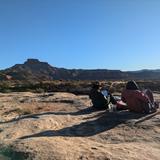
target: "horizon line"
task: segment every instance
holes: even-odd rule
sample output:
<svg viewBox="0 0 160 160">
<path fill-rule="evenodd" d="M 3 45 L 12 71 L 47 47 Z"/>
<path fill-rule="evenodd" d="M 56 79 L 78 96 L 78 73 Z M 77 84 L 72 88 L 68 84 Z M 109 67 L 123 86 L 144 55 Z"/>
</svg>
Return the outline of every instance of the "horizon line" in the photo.
<svg viewBox="0 0 160 160">
<path fill-rule="evenodd" d="M 39 60 L 38 58 L 27 58 L 24 62 L 24 63 L 17 63 L 8 67 L 4 68 L 1 68 L 0 66 L 0 71 L 5 70 L 12 67 L 16 65 L 22 65 L 26 62 L 29 60 L 35 60 L 36 62 L 36 60 L 43 63 L 47 63 L 52 66 L 53 67 L 57 68 L 61 68 L 71 70 L 75 70 L 73 69 L 78 70 L 109 70 L 118 71 L 127 72 L 131 72 L 146 71 L 153 71 L 160 70 L 159 68 L 153 68 L 155 69 L 151 68 L 145 68 L 132 70 L 128 70 L 118 69 L 104 68 L 75 68 L 77 67 L 73 68 L 69 68 L 65 67 L 55 66 L 51 64 L 48 63 L 49 62 Z"/>
</svg>

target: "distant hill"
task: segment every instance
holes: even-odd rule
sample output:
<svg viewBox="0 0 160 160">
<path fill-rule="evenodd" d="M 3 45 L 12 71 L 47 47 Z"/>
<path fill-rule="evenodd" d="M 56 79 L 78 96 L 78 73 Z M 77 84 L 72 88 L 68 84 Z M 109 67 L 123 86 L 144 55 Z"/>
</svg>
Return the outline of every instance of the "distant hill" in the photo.
<svg viewBox="0 0 160 160">
<path fill-rule="evenodd" d="M 142 79 L 147 80 L 152 79 L 156 80 L 160 79 L 160 69 L 154 70 L 143 70 L 137 71 L 123 72 L 119 70 L 96 69 L 92 70 L 80 69 L 70 69 L 60 68 L 54 67 L 49 64 L 46 62 L 41 62 L 37 59 L 29 59 L 23 64 L 17 64 L 7 69 L 3 70 L 0 71 L 0 80 L 6 80 L 10 79 L 15 80 L 32 80 L 36 81 L 45 80 L 118 80 L 125 79 L 123 80 L 132 79 Z"/>
</svg>

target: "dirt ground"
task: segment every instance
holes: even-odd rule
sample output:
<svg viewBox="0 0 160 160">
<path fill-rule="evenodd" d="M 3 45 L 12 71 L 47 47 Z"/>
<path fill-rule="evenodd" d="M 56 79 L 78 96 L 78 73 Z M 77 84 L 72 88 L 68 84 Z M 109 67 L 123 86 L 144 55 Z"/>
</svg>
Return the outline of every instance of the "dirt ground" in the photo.
<svg viewBox="0 0 160 160">
<path fill-rule="evenodd" d="M 109 112 L 108 110 L 96 111 L 91 108 L 91 103 L 87 95 L 79 96 L 69 93 L 52 93 L 38 94 L 26 92 L 20 93 L 0 94 L 0 160 L 21 160 L 25 159 L 32 160 L 105 160 L 159 160 L 160 154 L 160 113 L 151 118 L 139 123 L 135 124 L 136 120 L 142 119 L 145 115 L 132 113 L 127 111 L 119 111 Z M 160 100 L 160 94 L 154 94 L 155 100 Z"/>
</svg>

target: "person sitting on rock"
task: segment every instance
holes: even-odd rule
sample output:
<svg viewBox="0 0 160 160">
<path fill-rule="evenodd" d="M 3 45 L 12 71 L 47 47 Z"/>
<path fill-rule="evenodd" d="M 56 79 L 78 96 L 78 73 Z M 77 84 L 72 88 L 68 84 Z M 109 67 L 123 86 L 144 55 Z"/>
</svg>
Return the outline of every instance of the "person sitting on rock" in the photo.
<svg viewBox="0 0 160 160">
<path fill-rule="evenodd" d="M 122 101 L 126 103 L 129 110 L 133 112 L 142 113 L 151 113 L 155 111 L 158 107 L 159 103 L 158 105 L 154 100 L 152 92 L 149 90 L 145 90 L 143 93 L 139 88 L 139 87 L 136 82 L 132 80 L 127 82 L 126 87 L 123 91 L 121 95 L 121 97 Z"/>
<path fill-rule="evenodd" d="M 112 104 L 116 104 L 116 102 L 113 96 L 106 90 L 104 92 L 104 89 L 101 93 L 100 87 L 100 83 L 98 82 L 96 82 L 92 84 L 92 88 L 90 92 L 89 97 L 91 100 L 94 108 L 99 109 L 106 109 L 108 108 L 108 104 L 111 102 Z"/>
</svg>

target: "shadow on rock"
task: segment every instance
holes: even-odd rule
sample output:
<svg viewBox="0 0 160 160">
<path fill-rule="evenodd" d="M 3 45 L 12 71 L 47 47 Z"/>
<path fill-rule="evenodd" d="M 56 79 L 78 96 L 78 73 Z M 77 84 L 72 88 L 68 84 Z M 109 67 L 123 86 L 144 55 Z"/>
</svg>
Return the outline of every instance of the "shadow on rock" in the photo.
<svg viewBox="0 0 160 160">
<path fill-rule="evenodd" d="M 88 120 L 79 124 L 78 124 L 68 127 L 58 130 L 49 130 L 35 134 L 21 137 L 18 139 L 23 139 L 37 137 L 49 137 L 56 136 L 73 137 L 86 137 L 93 136 L 100 133 L 111 129 L 122 123 L 124 123 L 128 121 L 128 120 L 140 118 L 140 117 L 145 116 L 141 114 L 137 114 L 126 111 L 122 111 L 120 112 L 104 112 L 95 119 Z"/>
<path fill-rule="evenodd" d="M 94 112 L 99 111 L 99 110 L 92 108 L 94 107 L 88 107 L 90 108 L 85 108 L 75 112 L 60 112 L 62 111 L 58 112 L 46 112 L 37 114 L 33 114 L 29 115 L 21 116 L 17 118 L 12 119 L 8 121 L 2 122 L 0 122 L 0 124 L 8 123 L 17 121 L 25 119 L 31 119 L 29 118 L 37 119 L 41 116 L 46 115 L 53 115 L 51 114 L 56 115 L 71 115 L 75 116 L 82 115 L 90 114 Z"/>
</svg>

